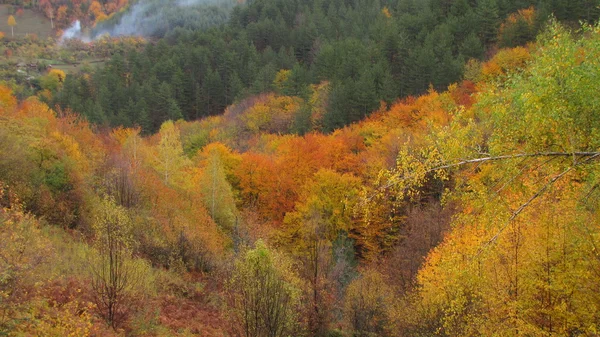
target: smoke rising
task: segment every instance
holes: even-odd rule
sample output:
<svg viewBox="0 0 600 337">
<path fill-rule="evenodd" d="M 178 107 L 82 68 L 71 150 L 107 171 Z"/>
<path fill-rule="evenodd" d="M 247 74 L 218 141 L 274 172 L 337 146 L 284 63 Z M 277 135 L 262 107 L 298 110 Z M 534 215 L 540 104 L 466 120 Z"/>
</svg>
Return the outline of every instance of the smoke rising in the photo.
<svg viewBox="0 0 600 337">
<path fill-rule="evenodd" d="M 84 34 L 82 30 L 81 24 L 79 20 L 76 20 L 69 28 L 64 31 L 62 37 L 61 36 L 61 41 L 63 41 L 67 39 L 79 39 L 85 42 L 89 42 L 90 41 L 89 37 Z"/>
<path fill-rule="evenodd" d="M 162 37 L 177 27 L 190 30 L 205 29 L 228 21 L 230 11 L 236 4 L 236 0 L 149 0 L 147 1 L 139 1 L 131 5 L 127 11 L 99 24 L 91 33 L 93 39 L 106 34 L 113 36 L 129 36 Z"/>
</svg>

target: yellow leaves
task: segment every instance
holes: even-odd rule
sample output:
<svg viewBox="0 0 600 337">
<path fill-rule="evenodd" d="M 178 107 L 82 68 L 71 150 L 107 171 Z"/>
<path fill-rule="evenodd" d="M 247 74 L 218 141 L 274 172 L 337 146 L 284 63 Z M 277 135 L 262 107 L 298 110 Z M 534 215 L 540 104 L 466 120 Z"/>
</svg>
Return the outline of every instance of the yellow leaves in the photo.
<svg viewBox="0 0 600 337">
<path fill-rule="evenodd" d="M 352 227 L 353 208 L 358 200 L 358 192 L 360 185 L 360 179 L 349 174 L 339 174 L 332 170 L 320 169 L 302 189 L 300 199 L 295 206 L 295 211 L 287 213 L 284 220 L 285 230 L 288 234 L 315 230 L 309 226 L 316 227 L 323 237 L 330 241 L 334 241 L 342 231 L 349 232 Z"/>
<path fill-rule="evenodd" d="M 234 172 L 239 165 L 242 159 L 240 154 L 232 150 L 224 144 L 217 142 L 206 145 L 202 150 L 200 150 L 197 155 L 195 159 L 199 161 L 199 166 L 206 166 L 207 163 L 211 155 L 217 155 L 229 181 L 234 181 Z"/>
<path fill-rule="evenodd" d="M 75 164 L 83 165 L 86 166 L 85 159 L 84 161 L 80 150 L 79 145 L 71 136 L 55 131 L 50 134 L 51 138 L 55 140 L 65 154 L 73 160 Z"/>
<path fill-rule="evenodd" d="M 15 19 L 13 15 L 10 15 L 7 21 L 7 24 L 12 27 L 17 25 L 15 24 L 17 24 Z"/>
<path fill-rule="evenodd" d="M 60 336 L 75 337 L 85 337 L 93 335 L 93 317 L 92 312 L 94 308 L 93 304 L 89 302 L 80 302 L 75 300 L 59 306 L 46 306 L 39 309 L 43 312 L 42 318 L 29 333 L 42 337 Z"/>
<path fill-rule="evenodd" d="M 427 175 L 431 173 L 437 178 L 443 180 L 447 180 L 447 173 L 443 170 L 437 170 L 436 168 L 444 163 L 441 155 L 437 148 L 431 147 L 418 150 L 416 153 L 412 153 L 405 147 L 399 151 L 395 169 L 389 171 L 385 170 L 380 173 L 377 183 L 378 185 L 382 184 L 396 192 L 400 199 L 406 197 L 413 198 L 417 196 L 420 188 L 427 178 Z"/>
<path fill-rule="evenodd" d="M 56 119 L 54 111 L 48 107 L 45 103 L 40 102 L 37 97 L 30 97 L 25 101 L 21 103 L 17 112 L 17 116 L 21 118 L 40 119 L 45 120 L 52 125 L 56 125 L 54 123 Z"/>
<path fill-rule="evenodd" d="M 248 129 L 253 132 L 257 133 L 267 125 L 271 119 L 270 112 L 269 108 L 265 105 L 261 105 L 253 106 L 248 112 L 245 117 L 246 124 Z"/>
<path fill-rule="evenodd" d="M 184 156 L 183 149 L 181 143 L 179 130 L 172 121 L 167 121 L 161 126 L 160 133 L 160 139 L 158 147 L 156 149 L 155 166 L 158 171 L 163 175 L 164 183 L 168 185 L 172 183 L 175 184 L 184 182 L 186 180 L 182 178 L 184 173 L 183 169 L 191 164 L 188 158 Z"/>
<path fill-rule="evenodd" d="M 248 250 L 239 257 L 235 262 L 231 276 L 228 281 L 226 286 L 228 298 L 228 315 L 234 328 L 240 335 L 257 336 L 264 336 L 269 335 L 269 331 L 280 331 L 281 335 L 294 335 L 298 319 L 300 300 L 299 280 L 291 263 L 283 256 L 268 249 L 262 241 L 258 239 L 254 249 Z"/>
<path fill-rule="evenodd" d="M 61 83 L 64 82 L 64 81 L 66 77 L 66 73 L 63 71 L 59 69 L 53 69 L 47 74 L 50 76 L 56 78 L 57 81 Z"/>
<path fill-rule="evenodd" d="M 502 49 L 489 61 L 483 64 L 482 71 L 482 75 L 485 80 L 491 80 L 500 76 L 502 76 L 519 69 L 523 68 L 531 58 L 529 51 L 523 47 L 517 47 L 510 49 Z"/>
<path fill-rule="evenodd" d="M 0 294 L 13 295 L 10 301 L 0 301 L 0 310 L 6 310 L 6 306 L 10 306 L 12 301 L 18 300 L 23 294 L 20 292 L 26 287 L 27 283 L 35 279 L 35 274 L 36 268 L 46 261 L 51 252 L 51 247 L 47 239 L 41 235 L 42 232 L 39 227 L 39 223 L 30 216 L 23 213 L 18 204 L 13 204 L 10 208 L 0 209 Z"/>
<path fill-rule="evenodd" d="M 40 78 L 40 84 L 44 90 L 48 90 L 55 93 L 58 89 L 62 88 L 66 76 L 65 72 L 59 69 L 51 69 L 49 73 L 41 77 Z"/>
<path fill-rule="evenodd" d="M 53 96 L 51 91 L 47 89 L 43 89 L 38 92 L 38 97 L 39 97 L 47 101 L 51 101 Z"/>
<path fill-rule="evenodd" d="M 120 126 L 116 128 L 111 131 L 111 137 L 115 139 L 119 144 L 123 146 L 130 138 L 130 137 L 137 136 L 139 135 L 141 130 L 138 126 L 138 128 L 124 128 Z"/>
<path fill-rule="evenodd" d="M 257 103 L 246 111 L 242 119 L 245 123 L 248 130 L 254 133 L 262 132 L 273 133 L 284 133 L 288 131 L 292 124 L 294 116 L 300 106 L 300 99 L 287 96 L 278 96 L 271 94 L 265 96 L 264 99 Z"/>
<path fill-rule="evenodd" d="M 315 85 L 310 85 L 311 91 L 311 95 L 309 99 L 308 103 L 311 108 L 311 124 L 313 130 L 322 130 L 323 119 L 326 113 L 328 100 L 330 89 L 330 82 L 324 81 Z"/>
<path fill-rule="evenodd" d="M 598 40 L 593 34 L 582 38 L 574 37 L 554 22 L 540 39 L 539 46 L 535 53 L 535 58 L 526 61 L 526 52 L 522 50 L 517 53 L 522 55 L 519 62 L 527 65 L 521 73 L 517 73 L 505 81 L 490 87 L 487 93 L 481 96 L 480 106 L 494 112 L 494 120 L 490 121 L 490 129 L 495 131 L 490 143 L 496 148 L 506 149 L 509 143 L 520 151 L 535 152 L 541 149 L 558 149 L 566 151 L 575 151 L 583 149 L 597 148 L 600 142 L 592 125 L 597 125 L 598 100 L 592 98 L 598 90 L 597 72 L 599 55 Z M 500 53 L 496 56 L 501 59 Z"/>
<path fill-rule="evenodd" d="M 443 330 L 452 335 L 489 334 L 490 330 L 501 335 L 511 335 L 515 330 L 530 331 L 534 335 L 547 329 L 547 321 L 532 319 L 537 315 L 548 315 L 554 324 L 561 322 L 565 327 L 574 322 L 573 317 L 583 318 L 588 307 L 598 302 L 600 298 L 589 298 L 588 291 L 578 287 L 598 277 L 584 272 L 589 267 L 588 263 L 597 264 L 594 259 L 584 260 L 579 257 L 590 245 L 574 228 L 588 216 L 578 208 L 577 204 L 586 190 L 579 181 L 559 180 L 514 219 L 510 215 L 545 184 L 555 167 L 540 159 L 519 168 L 510 163 L 481 165 L 469 179 L 467 186 L 454 192 L 456 197 L 462 204 L 462 210 L 455 217 L 453 228 L 442 244 L 430 253 L 418 276 L 420 304 L 443 313 Z M 539 302 L 541 297 L 558 301 L 551 307 Z M 566 293 L 570 293 L 568 301 L 558 300 Z M 563 263 L 559 268 L 554 262 L 562 259 Z M 587 227 L 587 233 L 600 230 Z M 573 306 L 571 300 L 579 304 Z"/>
<path fill-rule="evenodd" d="M 388 7 L 386 6 L 381 10 L 383 11 L 381 11 L 384 16 L 388 19 L 392 18 L 391 12 L 390 11 Z"/>
<path fill-rule="evenodd" d="M 280 91 L 283 90 L 285 83 L 288 79 L 291 72 L 291 70 L 285 69 L 281 69 L 276 75 L 276 76 L 273 82 L 274 86 Z"/>
<path fill-rule="evenodd" d="M 96 19 L 95 24 L 100 23 L 107 20 L 114 15 L 114 13 L 109 16 L 103 13 L 99 13 L 96 17 Z"/>
<path fill-rule="evenodd" d="M 132 241 L 131 233 L 132 225 L 131 220 L 125 208 L 116 204 L 115 200 L 110 197 L 104 197 L 99 203 L 95 209 L 94 220 L 92 224 L 95 233 L 97 246 L 100 251 L 115 249 L 120 246 L 124 247 L 127 249 L 131 248 Z M 123 250 L 122 253 L 125 254 L 127 250 Z"/>
<path fill-rule="evenodd" d="M 385 282 L 382 275 L 378 272 L 372 269 L 368 269 L 362 273 L 362 275 L 352 281 L 346 291 L 346 299 L 344 309 L 344 316 L 346 319 L 346 323 L 355 335 L 368 335 L 372 334 L 388 336 L 392 334 L 393 322 L 391 318 L 393 308 L 392 290 Z"/>
<path fill-rule="evenodd" d="M 219 130 L 215 128 L 214 128 L 210 130 L 209 135 L 209 139 L 218 139 L 219 134 Z"/>
</svg>

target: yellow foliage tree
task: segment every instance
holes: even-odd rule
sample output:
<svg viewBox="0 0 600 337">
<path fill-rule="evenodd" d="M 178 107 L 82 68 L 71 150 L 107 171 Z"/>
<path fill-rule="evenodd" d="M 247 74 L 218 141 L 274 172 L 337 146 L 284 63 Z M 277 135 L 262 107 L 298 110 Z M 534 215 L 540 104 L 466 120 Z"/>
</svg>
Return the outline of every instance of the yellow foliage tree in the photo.
<svg viewBox="0 0 600 337">
<path fill-rule="evenodd" d="M 44 90 L 48 90 L 55 93 L 58 89 L 62 88 L 62 86 L 66 77 L 66 73 L 59 69 L 51 69 L 48 74 L 40 78 L 40 84 Z"/>
<path fill-rule="evenodd" d="M 299 290 L 297 286 L 298 282 L 294 274 L 291 264 L 282 256 L 268 249 L 260 239 L 256 244 L 256 248 L 248 251 L 235 262 L 232 274 L 227 284 L 229 303 L 230 317 L 237 332 L 241 335 L 251 337 L 260 337 L 265 336 L 280 337 L 296 335 L 298 327 L 297 309 L 299 305 Z"/>
<path fill-rule="evenodd" d="M 247 111 L 243 117 L 243 121 L 246 123 L 246 128 L 253 133 L 263 132 L 272 133 L 283 133 L 289 131 L 296 113 L 300 106 L 300 100 L 297 98 L 285 96 L 268 95 L 264 101 L 256 104 Z"/>
<path fill-rule="evenodd" d="M 155 165 L 158 171 L 163 175 L 164 183 L 168 185 L 174 183 L 181 182 L 181 179 L 177 179 L 182 175 L 184 167 L 188 167 L 190 163 L 189 158 L 185 157 L 181 143 L 179 130 L 172 121 L 168 121 L 163 124 L 159 132 L 160 136 L 160 141 L 157 150 Z"/>
<path fill-rule="evenodd" d="M 392 328 L 393 322 L 391 315 L 393 304 L 391 295 L 391 289 L 385 282 L 382 275 L 375 270 L 369 269 L 356 279 L 350 283 L 346 291 L 346 301 L 344 309 L 344 314 L 347 325 L 352 332 L 352 336 L 392 336 Z"/>
<path fill-rule="evenodd" d="M 600 228 L 595 223 L 600 215 L 597 177 L 600 139 L 597 130 L 599 101 L 589 99 L 598 89 L 599 27 L 584 27 L 590 34 L 583 38 L 575 38 L 555 23 L 540 39 L 540 46 L 530 62 L 521 61 L 529 58 L 528 53 L 514 49 L 497 59 L 506 65 L 506 75 L 485 84 L 490 87 L 479 98 L 475 111 L 476 123 L 464 113 L 457 114 L 450 126 L 439 133 L 435 144 L 443 159 L 410 171 L 432 173 L 451 168 L 455 191 L 445 197 L 461 205 L 460 212 L 455 216 L 452 230 L 438 247 L 430 253 L 419 275 L 415 301 L 424 326 L 434 327 L 429 332 L 451 336 L 535 336 L 584 334 L 595 335 L 600 328 L 598 311 L 592 308 L 599 307 L 600 262 L 597 251 Z M 469 163 L 477 163 L 476 170 L 453 170 Z M 406 171 L 398 181 L 405 182 L 411 175 Z"/>
<path fill-rule="evenodd" d="M 124 315 L 125 297 L 137 281 L 137 276 L 129 261 L 132 250 L 132 228 L 131 221 L 125 209 L 117 204 L 111 199 L 107 197 L 100 202 L 93 226 L 95 237 L 95 245 L 98 251 L 97 259 L 89 265 L 92 272 L 92 286 L 94 298 L 101 314 L 112 327 L 116 328 Z"/>
<path fill-rule="evenodd" d="M 13 15 L 10 15 L 8 19 L 7 23 L 11 28 L 11 32 L 13 38 L 14 36 L 14 27 L 17 24 L 15 19 Z"/>
</svg>

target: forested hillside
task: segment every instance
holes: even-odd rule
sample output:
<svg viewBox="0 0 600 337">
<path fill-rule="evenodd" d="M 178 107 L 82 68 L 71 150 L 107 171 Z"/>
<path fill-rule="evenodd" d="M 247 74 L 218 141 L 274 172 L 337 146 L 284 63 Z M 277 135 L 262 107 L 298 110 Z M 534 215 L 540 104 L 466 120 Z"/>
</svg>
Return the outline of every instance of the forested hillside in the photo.
<svg viewBox="0 0 600 337">
<path fill-rule="evenodd" d="M 147 41 L 138 38 L 104 39 L 91 43 L 71 41 L 53 53 L 113 53 L 111 60 L 94 68 L 87 66 L 68 72 L 53 68 L 39 78 L 3 77 L 0 87 L 0 336 L 365 336 L 596 336 L 600 328 L 599 182 L 600 170 L 600 31 L 598 1 L 429 1 L 255 0 L 233 7 L 224 26 L 173 28 L 163 38 Z M 37 46 L 34 40 L 11 40 L 21 51 Z"/>
<path fill-rule="evenodd" d="M 150 44 L 144 51 L 115 55 L 109 66 L 95 72 L 67 78 L 64 88 L 51 102 L 85 115 L 91 122 L 107 125 L 141 126 L 145 133 L 156 132 L 163 121 L 181 119 L 192 120 L 211 115 L 221 114 L 228 105 L 251 95 L 274 91 L 280 94 L 300 97 L 304 100 L 302 113 L 297 120 L 304 120 L 313 109 L 308 101 L 311 84 L 329 83 L 329 98 L 321 129 L 330 131 L 362 119 L 378 108 L 381 101 L 391 104 L 395 99 L 425 93 L 431 86 L 438 91 L 461 79 L 468 60 L 482 60 L 497 48 L 518 46 L 533 40 L 551 13 L 564 22 L 594 21 L 600 12 L 595 1 L 533 1 L 497 0 L 417 1 L 318 0 L 304 1 L 274 0 L 257 0 L 233 10 L 229 24 L 221 27 L 201 31 L 180 29 L 173 31 L 166 40 Z M 299 132 L 313 130 L 309 124 L 302 123 L 296 127 Z"/>
</svg>

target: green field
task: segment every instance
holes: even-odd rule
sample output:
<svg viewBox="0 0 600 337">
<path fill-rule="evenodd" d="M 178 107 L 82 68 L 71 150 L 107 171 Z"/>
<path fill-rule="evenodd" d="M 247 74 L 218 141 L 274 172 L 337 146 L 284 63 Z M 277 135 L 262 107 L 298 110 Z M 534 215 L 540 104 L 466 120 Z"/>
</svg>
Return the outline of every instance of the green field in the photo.
<svg viewBox="0 0 600 337">
<path fill-rule="evenodd" d="M 16 20 L 17 25 L 14 28 L 15 37 L 24 37 L 28 34 L 35 34 L 40 38 L 54 37 L 54 33 L 52 29 L 50 20 L 39 13 L 29 9 L 24 9 L 22 15 L 14 15 Z M 0 5 L 0 31 L 4 32 L 6 37 L 11 37 L 11 28 L 7 22 L 10 15 L 16 8 L 10 5 Z"/>
<path fill-rule="evenodd" d="M 76 64 L 67 64 L 61 61 L 51 62 L 45 61 L 53 66 L 53 68 L 62 70 L 68 73 L 74 73 L 80 71 L 82 67 L 87 66 L 85 65 L 95 68 L 103 66 L 105 62 L 103 59 L 88 59 Z"/>
</svg>

